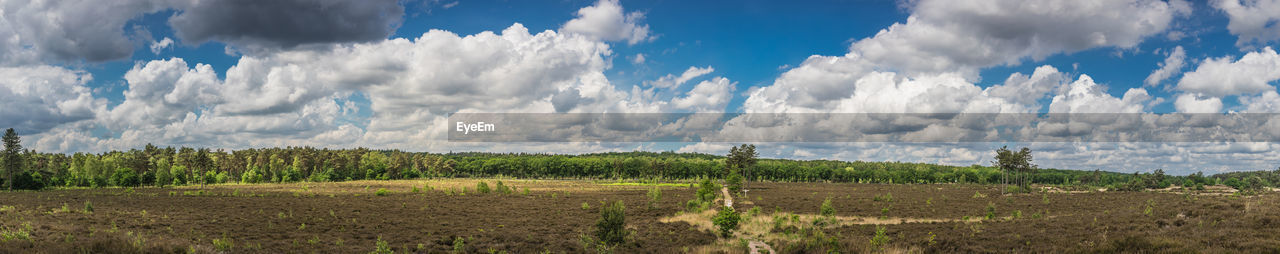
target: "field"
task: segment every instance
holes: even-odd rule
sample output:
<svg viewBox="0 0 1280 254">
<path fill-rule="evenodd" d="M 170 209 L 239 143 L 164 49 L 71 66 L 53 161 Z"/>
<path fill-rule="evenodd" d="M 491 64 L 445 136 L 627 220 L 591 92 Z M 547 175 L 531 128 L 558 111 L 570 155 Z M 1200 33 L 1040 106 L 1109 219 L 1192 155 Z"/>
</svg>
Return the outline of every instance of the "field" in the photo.
<svg viewBox="0 0 1280 254">
<path fill-rule="evenodd" d="M 590 252 L 594 246 L 581 240 L 591 235 L 604 202 L 623 201 L 626 207 L 627 242 L 613 247 L 614 252 L 705 252 L 744 253 L 753 239 L 783 253 L 807 253 L 834 250 L 849 253 L 882 251 L 893 252 L 1271 252 L 1280 251 L 1280 212 L 1275 192 L 1241 196 L 1212 191 L 1186 192 L 1176 189 L 1146 192 L 1052 191 L 1005 195 L 994 185 L 921 184 L 917 185 L 803 183 L 752 183 L 747 195 L 734 195 L 734 207 L 746 216 L 740 229 L 730 238 L 719 238 L 709 219 L 715 211 L 685 212 L 685 201 L 695 198 L 693 185 L 684 183 L 655 185 L 584 181 L 500 179 L 509 191 L 502 194 L 495 179 L 450 179 L 242 185 L 224 184 L 201 187 L 76 189 L 0 193 L 0 220 L 3 237 L 0 252 L 111 252 L 362 253 L 373 251 L 381 244 L 397 252 L 439 253 L 456 251 L 489 253 Z M 818 216 L 821 203 L 830 197 L 835 216 Z M 648 191 L 660 187 L 661 199 L 650 207 Z M 476 184 L 482 181 L 494 191 L 480 194 Z"/>
</svg>

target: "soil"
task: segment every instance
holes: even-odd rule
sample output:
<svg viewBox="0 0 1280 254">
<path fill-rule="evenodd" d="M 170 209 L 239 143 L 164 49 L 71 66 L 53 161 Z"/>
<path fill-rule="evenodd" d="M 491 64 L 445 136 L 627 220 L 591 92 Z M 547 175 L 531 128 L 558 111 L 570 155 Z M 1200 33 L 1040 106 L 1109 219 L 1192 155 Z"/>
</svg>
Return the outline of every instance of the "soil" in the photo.
<svg viewBox="0 0 1280 254">
<path fill-rule="evenodd" d="M 671 187 L 654 209 L 647 209 L 646 188 L 625 187 L 575 188 L 562 186 L 548 187 L 544 183 L 507 180 L 508 184 L 540 187 L 526 196 L 517 191 L 510 194 L 476 194 L 473 184 L 466 195 L 450 194 L 443 188 L 412 193 L 411 186 L 421 186 L 418 181 L 314 184 L 304 191 L 299 183 L 282 189 L 277 185 L 219 185 L 206 187 L 201 195 L 198 188 L 87 189 L 0 193 L 0 205 L 15 206 L 0 213 L 3 229 L 20 230 L 30 224 L 30 241 L 10 240 L 0 245 L 0 252 L 30 252 L 35 250 L 53 252 L 184 252 L 188 250 L 217 250 L 212 239 L 230 239 L 232 252 L 287 253 L 362 253 L 374 250 L 379 237 L 397 252 L 452 252 L 456 237 L 464 238 L 466 252 L 506 251 L 512 253 L 534 253 L 544 251 L 584 252 L 581 236 L 590 236 L 603 201 L 621 200 L 626 204 L 627 228 L 633 231 L 630 241 L 614 248 L 621 252 L 680 252 L 683 247 L 709 244 L 717 238 L 712 233 L 699 231 L 684 223 L 659 223 L 657 218 L 679 211 L 683 200 L 692 199 L 692 191 Z M 392 191 L 385 196 L 374 195 L 380 187 Z M 83 212 L 85 202 L 92 202 L 93 213 Z M 71 212 L 60 211 L 65 202 Z M 142 239 L 143 244 L 133 244 L 134 239 Z M 582 203 L 590 204 L 591 208 L 583 210 Z M 376 184 L 367 190 L 362 186 Z"/>
<path fill-rule="evenodd" d="M 626 227 L 632 232 L 627 242 L 613 248 L 620 253 L 748 252 L 748 241 L 718 238 L 710 227 L 709 212 L 677 214 L 694 195 L 693 187 L 662 187 L 662 199 L 649 209 L 648 186 L 608 185 L 576 180 L 502 180 L 516 189 L 510 193 L 476 193 L 476 182 L 483 181 L 496 190 L 495 180 L 452 179 L 440 180 L 370 181 L 331 183 L 189 186 L 173 188 L 77 189 L 0 193 L 0 253 L 65 252 L 120 253 L 234 252 L 239 253 L 362 253 L 374 250 L 380 238 L 395 252 L 436 253 L 453 252 L 455 240 L 462 238 L 464 252 L 506 251 L 510 253 L 565 252 L 590 252 L 580 239 L 591 236 L 603 202 L 623 201 L 626 206 Z M 940 184 L 912 185 L 807 183 L 752 183 L 750 193 L 733 201 L 738 211 L 760 210 L 747 226 L 764 233 L 737 236 L 761 240 L 779 253 L 809 253 L 835 249 L 849 254 L 883 249 L 888 251 L 942 253 L 1003 252 L 1059 253 L 1064 252 L 1148 252 L 1268 253 L 1280 251 L 1280 193 L 1264 192 L 1258 195 L 1198 195 L 1194 192 L 1043 192 L 1002 195 L 999 186 Z M 819 205 L 830 197 L 837 214 L 823 226 L 817 226 Z M 773 217 L 793 214 L 801 221 L 773 229 Z M 883 227 L 888 240 L 884 246 L 869 245 L 877 227 Z M 992 219 L 986 219 L 988 205 L 994 208 Z M 375 195 L 378 189 L 388 189 L 386 196 Z M 93 212 L 85 212 L 85 202 L 92 204 Z"/>
</svg>

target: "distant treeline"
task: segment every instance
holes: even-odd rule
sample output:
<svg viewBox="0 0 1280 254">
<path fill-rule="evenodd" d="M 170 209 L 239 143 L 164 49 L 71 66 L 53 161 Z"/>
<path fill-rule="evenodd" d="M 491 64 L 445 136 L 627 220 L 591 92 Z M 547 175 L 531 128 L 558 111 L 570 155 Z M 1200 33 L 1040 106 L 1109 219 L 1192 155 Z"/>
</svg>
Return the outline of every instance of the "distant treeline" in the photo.
<svg viewBox="0 0 1280 254">
<path fill-rule="evenodd" d="M 727 173 L 724 156 L 697 153 L 649 152 L 602 153 L 577 155 L 469 153 L 441 154 L 358 148 L 337 150 L 302 147 L 252 149 L 230 151 L 186 148 L 159 147 L 148 145 L 143 150 L 115 151 L 99 154 L 80 153 L 70 154 L 25 152 L 21 154 L 23 171 L 16 175 L 15 188 L 34 189 L 50 186 L 102 187 L 107 186 L 157 186 L 226 183 L 233 182 L 247 183 L 308 181 L 315 182 L 373 179 L 402 179 L 448 177 L 479 177 L 500 176 L 524 178 L 633 179 L 682 179 L 723 178 Z M 958 183 L 990 184 L 1003 182 L 999 168 L 984 166 L 951 166 L 921 163 L 812 160 L 759 159 L 758 163 L 743 172 L 747 179 L 753 181 L 891 183 L 899 184 Z M 1123 189 L 1139 189 L 1175 185 L 1191 186 L 1224 183 L 1239 188 L 1257 188 L 1280 183 L 1280 170 L 1220 174 L 1207 177 L 1199 173 L 1187 176 L 1168 176 L 1157 170 L 1139 175 L 1101 171 L 1037 169 L 1032 174 L 1032 182 L 1040 184 L 1102 186 Z"/>
</svg>

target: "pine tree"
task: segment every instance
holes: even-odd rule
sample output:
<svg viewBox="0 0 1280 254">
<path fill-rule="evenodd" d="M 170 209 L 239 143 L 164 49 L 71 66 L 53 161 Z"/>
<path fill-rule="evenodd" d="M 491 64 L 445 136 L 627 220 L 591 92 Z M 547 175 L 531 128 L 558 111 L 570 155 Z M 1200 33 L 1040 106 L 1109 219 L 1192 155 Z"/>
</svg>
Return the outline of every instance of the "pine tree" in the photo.
<svg viewBox="0 0 1280 254">
<path fill-rule="evenodd" d="M 20 142 L 20 138 L 12 127 L 6 130 L 6 131 L 3 137 L 3 141 L 5 148 L 3 155 L 5 164 L 4 169 L 7 175 L 6 184 L 8 189 L 12 190 L 14 186 L 14 176 L 17 171 L 21 170 L 23 161 L 20 153 L 22 149 Z"/>
</svg>

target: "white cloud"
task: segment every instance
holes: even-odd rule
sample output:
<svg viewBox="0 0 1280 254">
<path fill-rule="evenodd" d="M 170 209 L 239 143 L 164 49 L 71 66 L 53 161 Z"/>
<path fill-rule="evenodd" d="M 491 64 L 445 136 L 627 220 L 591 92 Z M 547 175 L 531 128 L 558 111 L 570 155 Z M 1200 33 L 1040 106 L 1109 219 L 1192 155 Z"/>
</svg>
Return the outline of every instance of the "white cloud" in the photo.
<svg viewBox="0 0 1280 254">
<path fill-rule="evenodd" d="M 1220 98 L 1216 97 L 1205 96 L 1200 94 L 1186 93 L 1178 95 L 1174 102 L 1175 107 L 1178 112 L 1185 113 L 1220 113 L 1223 106 Z"/>
<path fill-rule="evenodd" d="M 976 68 L 999 65 L 1017 65 L 1027 58 L 1040 60 L 1051 55 L 1101 47 L 1132 48 L 1147 37 L 1161 33 L 1167 29 L 1174 17 L 1191 13 L 1189 5 L 1180 1 L 1169 2 L 1150 0 L 1105 1 L 1101 0 L 1069 0 L 1038 2 L 1013 0 L 953 1 L 921 0 L 910 8 L 912 14 L 905 23 L 896 23 L 872 37 L 854 43 L 851 47 L 852 54 L 887 69 L 909 73 L 959 71 L 968 73 Z"/>
<path fill-rule="evenodd" d="M 687 96 L 673 99 L 672 102 L 673 106 L 678 109 L 690 109 L 696 112 L 723 112 L 730 99 L 732 98 L 732 92 L 738 84 L 722 77 L 717 77 L 710 80 L 700 82 L 689 92 Z"/>
<path fill-rule="evenodd" d="M 1280 80 L 1280 55 L 1268 46 L 1260 51 L 1248 53 L 1237 60 L 1227 57 L 1205 59 L 1195 70 L 1184 74 L 1177 86 L 1178 90 L 1219 97 L 1232 95 L 1253 94 L 1275 88 L 1267 83 Z"/>
<path fill-rule="evenodd" d="M 625 41 L 629 44 L 633 45 L 641 42 L 650 41 L 657 38 L 650 35 L 649 25 L 640 23 L 644 20 L 644 13 L 640 12 L 625 13 L 618 0 L 600 0 L 594 5 L 582 8 L 576 12 L 577 17 L 565 23 L 561 28 L 561 32 L 580 34 L 608 41 Z"/>
<path fill-rule="evenodd" d="M 30 67 L 0 67 L 0 126 L 7 128 L 14 128 L 22 135 L 27 135 L 45 132 L 56 126 L 90 119 L 105 107 L 106 100 L 92 97 L 91 90 L 84 85 L 94 78 L 85 72 L 50 66 L 32 66 Z"/>
<path fill-rule="evenodd" d="M 653 81 L 645 82 L 646 84 L 656 88 L 667 89 L 672 88 L 676 88 L 691 80 L 715 71 L 713 67 L 709 66 L 702 68 L 691 66 L 678 76 L 672 74 L 668 74 Z"/>
<path fill-rule="evenodd" d="M 1274 89 L 1269 91 L 1266 91 L 1257 96 L 1244 96 L 1238 97 L 1240 104 L 1245 107 L 1244 112 L 1255 113 L 1280 113 L 1280 95 Z"/>
<path fill-rule="evenodd" d="M 1186 54 L 1184 50 L 1181 46 L 1177 46 L 1173 50 L 1163 62 L 1159 64 L 1159 68 L 1151 73 L 1144 81 L 1145 85 L 1150 86 L 1154 86 L 1180 72 L 1185 63 Z"/>
<path fill-rule="evenodd" d="M 149 46 L 150 49 L 153 54 L 159 54 L 163 50 L 171 47 L 175 43 L 170 37 L 166 37 L 161 40 L 154 42 Z"/>
<path fill-rule="evenodd" d="M 986 94 L 993 97 L 1002 98 L 1008 101 L 1024 105 L 1031 105 L 1036 108 L 1038 108 L 1036 101 L 1046 96 L 1050 92 L 1060 88 L 1069 80 L 1064 73 L 1062 73 L 1052 66 L 1045 65 L 1036 68 L 1030 76 L 1019 73 L 1014 73 L 1009 76 L 1002 85 L 996 85 L 985 89 Z"/>
<path fill-rule="evenodd" d="M 1243 47 L 1253 44 L 1266 44 L 1271 41 L 1280 40 L 1280 20 L 1280 0 L 1214 0 L 1211 5 L 1216 8 L 1226 12 L 1229 21 L 1227 28 L 1231 34 L 1238 36 L 1237 45 Z"/>
<path fill-rule="evenodd" d="M 646 57 L 644 54 L 638 53 L 637 54 L 631 57 L 631 60 L 634 65 L 640 65 L 645 63 L 646 61 Z"/>
<path fill-rule="evenodd" d="M 1152 98 L 1144 88 L 1130 88 L 1120 99 L 1112 96 L 1106 92 L 1106 87 L 1096 83 L 1087 75 L 1081 75 L 1078 79 L 1070 84 L 1064 93 L 1054 96 L 1049 107 L 1049 113 L 1140 113 L 1144 111 L 1145 103 Z"/>
<path fill-rule="evenodd" d="M 833 109 L 842 112 L 925 112 L 932 110 L 948 112 L 1024 112 L 1034 106 L 1024 104 L 1035 99 L 1011 98 L 1005 89 L 992 89 L 988 97 L 976 98 L 984 90 L 972 84 L 981 78 L 976 75 L 981 68 L 1000 65 L 1016 65 L 1027 59 L 1038 60 L 1052 55 L 1102 47 L 1132 48 L 1146 38 L 1166 31 L 1175 17 L 1190 14 L 1189 5 L 1182 1 L 1131 0 L 1127 1 L 1067 1 L 1031 2 L 1011 0 L 957 1 L 921 0 L 909 8 L 912 12 L 906 23 L 897 23 L 869 38 L 859 40 L 851 45 L 849 53 L 842 56 L 811 56 L 796 68 L 786 71 L 769 86 L 754 90 L 743 105 L 746 112 L 826 112 Z M 1034 86 L 1030 91 L 1042 91 L 1043 86 Z M 894 93 L 876 94 L 882 88 Z M 1041 94 L 1031 94 L 1030 98 L 1041 98 Z"/>
</svg>

